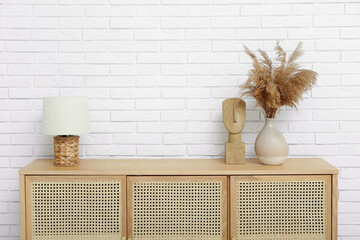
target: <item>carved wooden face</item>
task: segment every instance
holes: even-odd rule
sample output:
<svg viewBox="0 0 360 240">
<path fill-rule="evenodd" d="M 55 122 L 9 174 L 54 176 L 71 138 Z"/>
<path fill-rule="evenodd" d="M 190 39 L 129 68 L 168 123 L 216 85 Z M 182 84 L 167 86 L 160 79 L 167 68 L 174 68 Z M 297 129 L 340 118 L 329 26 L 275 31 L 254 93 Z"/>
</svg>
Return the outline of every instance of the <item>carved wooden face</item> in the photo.
<svg viewBox="0 0 360 240">
<path fill-rule="evenodd" d="M 242 99 L 238 98 L 230 98 L 223 101 L 222 106 L 223 119 L 226 129 L 231 133 L 235 133 L 233 134 L 240 133 L 243 129 L 245 124 L 246 116 L 246 105 L 244 101 Z"/>
</svg>

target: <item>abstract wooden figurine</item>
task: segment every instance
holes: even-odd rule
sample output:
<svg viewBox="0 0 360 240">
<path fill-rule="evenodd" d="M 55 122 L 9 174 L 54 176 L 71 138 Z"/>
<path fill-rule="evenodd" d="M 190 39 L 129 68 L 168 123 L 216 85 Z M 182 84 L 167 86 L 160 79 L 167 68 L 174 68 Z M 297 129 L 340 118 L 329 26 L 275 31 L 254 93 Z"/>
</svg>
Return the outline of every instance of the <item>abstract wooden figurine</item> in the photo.
<svg viewBox="0 0 360 240">
<path fill-rule="evenodd" d="M 223 119 L 225 126 L 228 131 L 228 142 L 226 142 L 225 157 L 227 164 L 245 164 L 245 144 L 241 140 L 241 132 L 244 128 L 246 117 L 246 104 L 242 99 L 238 98 L 230 98 L 223 101 L 222 106 Z"/>
</svg>

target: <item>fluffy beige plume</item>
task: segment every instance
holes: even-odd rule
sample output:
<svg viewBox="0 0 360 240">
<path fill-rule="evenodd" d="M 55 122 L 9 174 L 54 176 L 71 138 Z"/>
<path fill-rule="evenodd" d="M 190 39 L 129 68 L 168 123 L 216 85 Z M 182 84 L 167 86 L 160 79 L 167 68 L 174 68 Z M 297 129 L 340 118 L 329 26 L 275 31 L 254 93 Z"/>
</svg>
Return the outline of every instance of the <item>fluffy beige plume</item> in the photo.
<svg viewBox="0 0 360 240">
<path fill-rule="evenodd" d="M 250 56 L 253 61 L 253 67 L 249 72 L 247 81 L 241 85 L 242 92 L 242 96 L 246 95 L 254 97 L 257 103 L 264 111 L 267 118 L 274 118 L 281 106 L 285 106 L 296 107 L 296 106 L 302 98 L 303 94 L 316 84 L 318 74 L 311 70 L 301 68 L 301 67 L 296 61 L 303 53 L 301 41 L 292 54 L 287 59 L 287 54 L 280 45 L 278 41 L 275 48 L 277 56 L 276 60 L 281 63 L 275 67 L 267 53 L 259 49 L 260 57 L 257 57 L 255 53 L 251 51 L 245 46 L 245 53 Z"/>
</svg>

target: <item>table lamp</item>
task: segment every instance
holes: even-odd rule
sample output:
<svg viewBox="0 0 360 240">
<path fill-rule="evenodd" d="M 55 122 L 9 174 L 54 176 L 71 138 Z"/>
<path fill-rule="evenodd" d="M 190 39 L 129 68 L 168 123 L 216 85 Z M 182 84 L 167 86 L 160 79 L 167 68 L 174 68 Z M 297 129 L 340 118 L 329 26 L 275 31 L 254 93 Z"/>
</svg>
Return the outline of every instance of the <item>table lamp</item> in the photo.
<svg viewBox="0 0 360 240">
<path fill-rule="evenodd" d="M 88 100 L 87 97 L 43 97 L 43 123 L 42 132 L 46 135 L 55 135 L 54 140 L 54 166 L 74 166 L 79 165 L 79 136 L 75 135 L 90 133 L 89 122 Z"/>
</svg>

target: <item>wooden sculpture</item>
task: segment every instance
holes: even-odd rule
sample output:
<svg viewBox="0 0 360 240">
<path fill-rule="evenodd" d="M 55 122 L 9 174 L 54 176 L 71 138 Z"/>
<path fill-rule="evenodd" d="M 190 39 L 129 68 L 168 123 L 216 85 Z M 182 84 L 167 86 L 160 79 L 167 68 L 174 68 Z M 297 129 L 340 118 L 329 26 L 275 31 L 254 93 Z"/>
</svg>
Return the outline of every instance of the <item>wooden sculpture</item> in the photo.
<svg viewBox="0 0 360 240">
<path fill-rule="evenodd" d="M 225 126 L 228 131 L 228 142 L 226 142 L 225 157 L 227 164 L 245 164 L 245 144 L 241 140 L 241 133 L 244 127 L 246 118 L 246 104 L 242 99 L 238 98 L 230 98 L 223 101 L 222 106 L 223 119 Z"/>
</svg>

